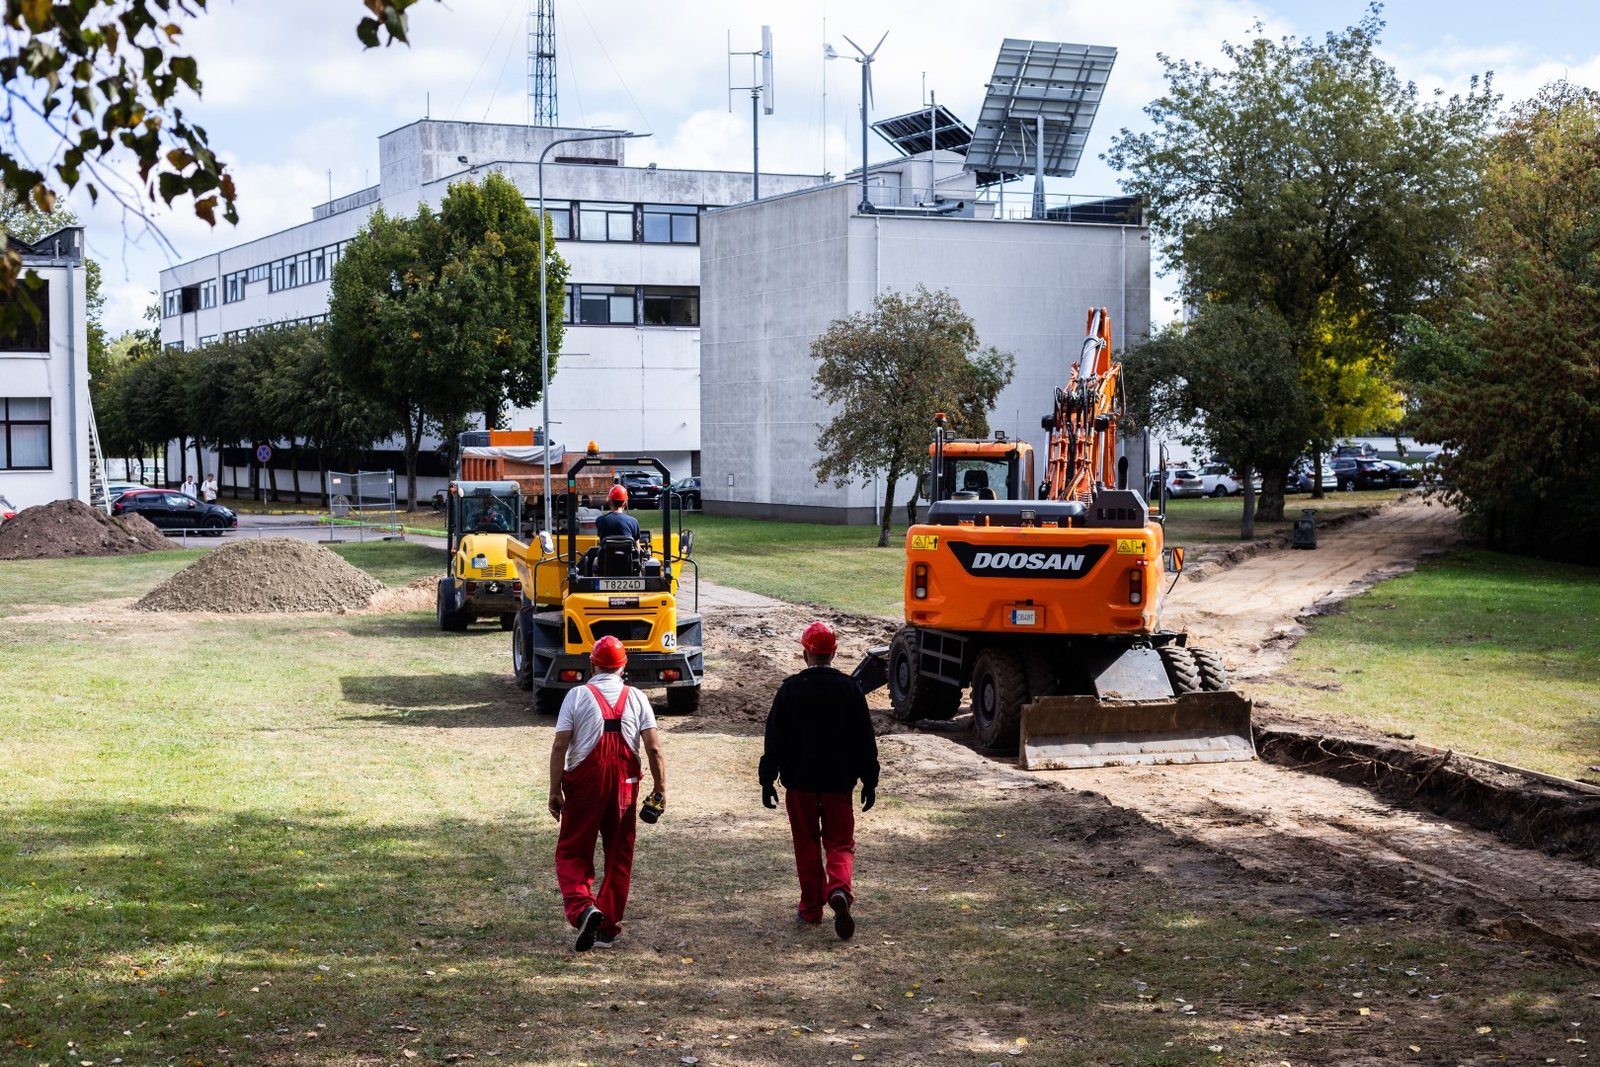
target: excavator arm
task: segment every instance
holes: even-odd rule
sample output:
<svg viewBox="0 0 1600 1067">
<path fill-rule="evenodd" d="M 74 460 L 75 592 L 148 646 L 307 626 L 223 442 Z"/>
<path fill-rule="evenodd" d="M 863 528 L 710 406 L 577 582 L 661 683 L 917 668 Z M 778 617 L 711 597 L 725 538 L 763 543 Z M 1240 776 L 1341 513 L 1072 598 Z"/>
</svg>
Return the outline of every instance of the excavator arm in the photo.
<svg viewBox="0 0 1600 1067">
<path fill-rule="evenodd" d="M 1120 365 L 1112 360 L 1110 316 L 1105 308 L 1089 309 L 1086 336 L 1076 362 L 1072 365 L 1066 387 L 1056 389 L 1054 411 L 1042 420 L 1042 427 L 1049 431 L 1048 461 L 1043 497 L 1050 500 L 1090 502 L 1096 487 L 1117 487 L 1116 424 L 1122 412 Z"/>
</svg>

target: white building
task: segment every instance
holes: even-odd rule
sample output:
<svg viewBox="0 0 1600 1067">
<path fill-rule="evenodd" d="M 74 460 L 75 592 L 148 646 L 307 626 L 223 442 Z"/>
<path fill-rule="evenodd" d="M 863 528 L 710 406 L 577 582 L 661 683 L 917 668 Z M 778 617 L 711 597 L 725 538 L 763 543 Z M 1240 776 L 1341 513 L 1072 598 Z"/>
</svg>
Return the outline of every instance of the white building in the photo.
<svg viewBox="0 0 1600 1067">
<path fill-rule="evenodd" d="M 751 196 L 752 176 L 747 172 L 673 170 L 626 164 L 627 139 L 616 137 L 557 143 L 567 138 L 593 138 L 605 131 L 422 120 L 379 137 L 379 184 L 313 208 L 311 222 L 162 271 L 162 342 L 191 348 L 261 327 L 322 320 L 326 315 L 332 266 L 376 206 L 393 215 L 413 214 L 421 201 L 437 207 L 450 184 L 495 171 L 511 179 L 537 207 L 542 153 L 544 203 L 554 222 L 559 251 L 570 266 L 567 328 L 549 393 L 553 440 L 578 449 L 591 439 L 610 451 L 645 451 L 661 457 L 679 477 L 700 471 L 700 223 L 705 208 L 742 202 Z M 762 191 L 772 196 L 818 184 L 821 176 L 762 174 Z M 442 484 L 443 464 L 436 454 L 425 453 L 423 497 Z M 509 412 L 508 426 L 521 429 L 541 424 L 540 410 Z M 398 450 L 368 460 L 399 471 L 404 467 Z M 223 456 L 230 465 L 249 462 L 247 449 L 229 449 Z M 317 473 L 307 471 L 300 482 L 314 492 Z M 249 478 L 232 470 L 221 479 L 229 485 Z M 650 143 L 641 140 L 634 150 L 647 155 Z"/>
<path fill-rule="evenodd" d="M 1150 321 L 1150 244 L 1135 202 L 1129 198 L 1076 200 L 1046 209 L 1043 218 L 1003 217 L 999 201 L 979 200 L 975 178 L 960 156 L 941 150 L 931 162 L 926 152 L 868 168 L 867 212 L 860 184 L 840 183 L 711 211 L 703 224 L 701 279 L 706 293 L 702 368 L 703 493 L 708 512 L 823 522 L 873 522 L 884 493 L 882 484 L 817 485 L 812 468 L 830 408 L 813 396 L 810 345 L 834 320 L 870 310 L 882 292 L 948 289 L 973 321 L 980 340 L 1016 356 L 1015 375 L 990 414 L 990 426 L 1033 445 L 1043 459 L 1047 434 L 1040 425 L 1084 340 L 1088 309 L 1103 306 L 1111 313 L 1115 354 L 1146 337 Z M 897 486 L 896 506 L 907 500 L 915 478 Z M 1130 456 L 1130 470 L 1139 471 L 1142 457 Z M 1026 198 L 1018 197 L 1020 212 L 1031 214 Z"/>
<path fill-rule="evenodd" d="M 42 313 L 37 324 L 0 343 L 0 493 L 16 510 L 69 497 L 89 501 L 90 485 L 89 425 L 91 421 L 88 383 L 86 299 L 82 228 L 71 226 L 30 245 L 10 237 L 10 246 L 21 253 L 25 270 L 37 273 L 45 284 L 31 296 Z"/>
</svg>

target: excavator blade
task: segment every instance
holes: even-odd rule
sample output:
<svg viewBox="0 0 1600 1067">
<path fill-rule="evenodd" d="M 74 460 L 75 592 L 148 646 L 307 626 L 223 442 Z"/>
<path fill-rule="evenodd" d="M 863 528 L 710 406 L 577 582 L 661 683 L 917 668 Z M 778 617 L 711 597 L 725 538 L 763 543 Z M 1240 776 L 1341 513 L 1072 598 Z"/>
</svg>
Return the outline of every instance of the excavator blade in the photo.
<svg viewBox="0 0 1600 1067">
<path fill-rule="evenodd" d="M 1045 696 L 1036 698 L 1022 710 L 1020 763 L 1025 770 L 1064 769 L 1162 764 L 1209 763 L 1253 760 L 1256 756 L 1251 729 L 1251 702 L 1234 691 L 1191 693 L 1160 700 L 1108 701 L 1091 696 Z"/>
</svg>

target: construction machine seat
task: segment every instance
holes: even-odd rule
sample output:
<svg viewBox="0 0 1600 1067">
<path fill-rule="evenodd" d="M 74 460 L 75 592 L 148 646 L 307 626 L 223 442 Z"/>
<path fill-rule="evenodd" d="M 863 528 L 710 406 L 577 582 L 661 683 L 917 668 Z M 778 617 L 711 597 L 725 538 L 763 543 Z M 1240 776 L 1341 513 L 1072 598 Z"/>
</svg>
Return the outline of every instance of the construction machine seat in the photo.
<svg viewBox="0 0 1600 1067">
<path fill-rule="evenodd" d="M 597 575 L 603 577 L 629 577 L 641 575 L 641 562 L 639 548 L 636 541 L 627 537 L 605 538 L 598 547 L 599 553 L 596 570 Z"/>
<path fill-rule="evenodd" d="M 984 500 L 996 500 L 996 494 L 990 486 L 988 473 L 981 469 L 968 469 L 963 475 L 962 492 L 974 492 L 976 499 Z"/>
</svg>

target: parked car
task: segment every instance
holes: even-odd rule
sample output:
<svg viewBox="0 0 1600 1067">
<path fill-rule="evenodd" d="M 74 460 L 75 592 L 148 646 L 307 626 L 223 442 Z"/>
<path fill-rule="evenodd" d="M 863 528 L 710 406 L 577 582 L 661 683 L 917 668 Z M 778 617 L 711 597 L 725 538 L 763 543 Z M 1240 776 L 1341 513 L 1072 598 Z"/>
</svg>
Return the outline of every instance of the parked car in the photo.
<svg viewBox="0 0 1600 1067">
<path fill-rule="evenodd" d="M 113 503 L 121 496 L 127 492 L 151 488 L 140 483 L 115 482 L 107 484 L 105 488 L 109 502 Z"/>
<path fill-rule="evenodd" d="M 1358 443 L 1346 442 L 1336 446 L 1331 454 L 1333 458 L 1364 458 L 1378 459 L 1378 451 L 1367 443 Z"/>
<path fill-rule="evenodd" d="M 1335 458 L 1330 465 L 1335 473 L 1338 489 L 1344 490 L 1388 488 L 1390 484 L 1391 474 L 1384 461 L 1362 457 L 1345 456 Z"/>
<path fill-rule="evenodd" d="M 628 492 L 630 508 L 658 508 L 663 485 L 660 475 L 654 472 L 637 470 L 619 472 L 618 481 Z"/>
<path fill-rule="evenodd" d="M 1173 467 L 1166 470 L 1166 492 L 1169 497 L 1198 497 L 1203 495 L 1202 480 L 1194 470 L 1184 467 Z M 1162 486 L 1160 470 L 1149 472 L 1147 479 L 1147 500 L 1154 501 L 1159 498 Z"/>
<path fill-rule="evenodd" d="M 1431 483 L 1442 483 L 1444 479 L 1444 466 L 1453 454 L 1448 449 L 1440 449 L 1430 453 L 1423 461 L 1420 474 L 1423 479 Z"/>
<path fill-rule="evenodd" d="M 1237 474 L 1224 464 L 1208 464 L 1196 471 L 1202 483 L 1201 490 L 1204 495 L 1219 497 L 1238 494 L 1241 490 L 1242 483 Z M 1252 482 L 1253 491 L 1259 492 L 1261 487 L 1260 477 L 1253 477 Z"/>
<path fill-rule="evenodd" d="M 112 505 L 112 515 L 117 516 L 139 514 L 162 530 L 200 530 L 211 536 L 220 536 L 224 530 L 237 528 L 238 523 L 236 513 L 220 505 L 201 502 L 176 490 L 142 488 L 125 492 Z"/>
<path fill-rule="evenodd" d="M 1308 461 L 1303 461 L 1291 469 L 1286 490 L 1293 492 L 1313 492 L 1316 486 L 1316 473 Z M 1323 463 L 1320 469 L 1320 479 L 1322 488 L 1327 492 L 1338 488 L 1338 477 L 1331 464 Z"/>
<path fill-rule="evenodd" d="M 1390 471 L 1390 488 L 1415 488 L 1419 483 L 1418 472 L 1411 466 L 1401 462 L 1389 460 L 1391 461 L 1382 461 Z"/>
<path fill-rule="evenodd" d="M 702 480 L 698 477 L 689 477 L 673 482 L 670 487 L 670 492 L 674 500 L 674 505 L 686 511 L 699 511 L 702 507 Z"/>
<path fill-rule="evenodd" d="M 0 496 L 0 525 L 10 519 L 15 517 L 16 511 L 15 506 L 8 500 L 4 496 Z"/>
</svg>

